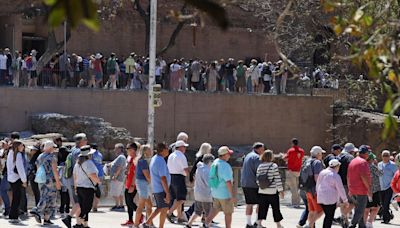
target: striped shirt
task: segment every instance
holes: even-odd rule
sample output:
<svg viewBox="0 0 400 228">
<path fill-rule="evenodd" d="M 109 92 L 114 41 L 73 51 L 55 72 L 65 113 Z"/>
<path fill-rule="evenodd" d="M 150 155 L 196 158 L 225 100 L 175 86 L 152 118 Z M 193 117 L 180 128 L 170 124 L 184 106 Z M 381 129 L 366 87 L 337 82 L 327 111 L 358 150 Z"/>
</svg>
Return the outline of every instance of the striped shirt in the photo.
<svg viewBox="0 0 400 228">
<path fill-rule="evenodd" d="M 283 191 L 283 187 L 277 164 L 270 162 L 266 162 L 268 163 L 263 163 L 258 166 L 257 172 L 257 176 L 262 175 L 267 173 L 268 175 L 268 179 L 272 182 L 270 186 L 268 188 L 262 189 L 259 188 L 259 193 L 262 194 L 266 194 L 273 195 L 279 192 Z"/>
</svg>

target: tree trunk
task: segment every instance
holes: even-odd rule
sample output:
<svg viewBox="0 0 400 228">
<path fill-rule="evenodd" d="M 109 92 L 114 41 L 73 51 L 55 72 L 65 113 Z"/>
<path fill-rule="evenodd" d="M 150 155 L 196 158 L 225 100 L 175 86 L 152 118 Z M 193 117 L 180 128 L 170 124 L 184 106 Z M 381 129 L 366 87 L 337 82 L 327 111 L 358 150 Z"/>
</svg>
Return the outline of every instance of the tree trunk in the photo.
<svg viewBox="0 0 400 228">
<path fill-rule="evenodd" d="M 46 64 L 53 58 L 56 53 L 61 51 L 64 46 L 64 40 L 59 42 L 57 42 L 54 30 L 52 29 L 51 29 L 48 34 L 48 43 L 46 51 L 43 54 L 38 61 L 37 68 L 37 74 L 39 75 L 43 69 Z M 71 27 L 67 25 L 66 41 L 67 43 L 71 36 Z"/>
<path fill-rule="evenodd" d="M 157 56 L 165 54 L 169 49 L 175 45 L 176 41 L 177 38 L 179 34 L 183 28 L 186 23 L 186 20 L 184 21 L 179 22 L 175 29 L 171 35 L 169 41 L 167 45 L 157 53 Z"/>
</svg>

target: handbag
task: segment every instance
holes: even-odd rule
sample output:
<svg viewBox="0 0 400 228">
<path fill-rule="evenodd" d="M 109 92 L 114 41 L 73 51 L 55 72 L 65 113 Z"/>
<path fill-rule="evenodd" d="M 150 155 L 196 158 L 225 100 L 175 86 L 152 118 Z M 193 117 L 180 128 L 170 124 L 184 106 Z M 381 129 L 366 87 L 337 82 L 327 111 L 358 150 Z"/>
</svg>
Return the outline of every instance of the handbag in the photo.
<svg viewBox="0 0 400 228">
<path fill-rule="evenodd" d="M 82 170 L 85 174 L 89 180 L 95 188 L 95 194 L 96 198 L 100 198 L 102 193 L 101 194 L 101 190 L 98 184 L 95 185 L 86 172 L 81 165 L 79 165 Z"/>
<path fill-rule="evenodd" d="M 273 184 L 274 180 L 274 178 L 271 179 L 273 180 L 269 180 L 268 175 L 269 172 L 273 165 L 272 165 L 267 168 L 266 173 L 259 175 L 257 175 L 257 178 L 258 184 L 260 188 L 261 189 L 265 189 L 269 187 Z"/>
<path fill-rule="evenodd" d="M 46 174 L 45 169 L 43 165 L 40 165 L 36 173 L 36 175 L 34 181 L 39 184 L 45 184 L 46 182 Z"/>
</svg>

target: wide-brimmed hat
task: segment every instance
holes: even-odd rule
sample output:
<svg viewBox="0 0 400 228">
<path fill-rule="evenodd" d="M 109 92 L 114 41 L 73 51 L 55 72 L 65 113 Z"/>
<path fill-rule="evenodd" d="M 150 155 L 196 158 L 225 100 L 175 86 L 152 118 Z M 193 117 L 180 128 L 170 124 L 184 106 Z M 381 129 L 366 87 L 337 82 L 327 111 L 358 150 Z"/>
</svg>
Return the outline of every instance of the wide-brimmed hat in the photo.
<svg viewBox="0 0 400 228">
<path fill-rule="evenodd" d="M 176 149 L 177 148 L 182 147 L 187 147 L 190 145 L 186 143 L 182 140 L 178 140 L 175 144 Z"/>
<path fill-rule="evenodd" d="M 88 156 L 90 152 L 91 148 L 89 145 L 84 145 L 86 146 L 83 146 L 80 148 L 80 152 L 79 157 Z"/>
<path fill-rule="evenodd" d="M 96 59 L 101 59 L 102 57 L 103 56 L 99 53 L 98 52 L 95 56 Z"/>
</svg>

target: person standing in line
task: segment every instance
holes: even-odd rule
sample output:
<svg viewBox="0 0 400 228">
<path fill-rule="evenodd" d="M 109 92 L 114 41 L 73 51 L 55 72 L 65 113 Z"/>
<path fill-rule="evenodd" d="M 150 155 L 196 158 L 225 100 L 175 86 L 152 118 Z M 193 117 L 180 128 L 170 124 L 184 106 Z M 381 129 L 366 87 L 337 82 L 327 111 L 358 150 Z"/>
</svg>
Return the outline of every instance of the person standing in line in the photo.
<svg viewBox="0 0 400 228">
<path fill-rule="evenodd" d="M 274 156 L 272 150 L 267 150 L 259 156 L 262 163 L 258 166 L 257 171 L 257 178 L 259 186 L 258 194 L 259 198 L 259 206 L 258 219 L 255 227 L 262 228 L 262 220 L 266 220 L 268 210 L 270 204 L 273 212 L 274 223 L 275 221 L 277 228 L 284 228 L 281 224 L 283 217 L 280 210 L 280 206 L 279 197 L 284 198 L 284 191 L 282 181 L 279 172 L 278 165 L 273 162 Z"/>
<path fill-rule="evenodd" d="M 287 152 L 284 158 L 287 162 L 287 169 L 288 167 L 287 175 L 287 179 L 286 181 L 291 192 L 292 197 L 291 201 L 293 207 L 298 208 L 300 204 L 299 187 L 299 180 L 300 172 L 304 156 L 304 151 L 303 149 L 299 147 L 299 141 L 297 138 L 293 138 L 292 141 L 292 146 Z"/>
<path fill-rule="evenodd" d="M 185 177 L 189 175 L 189 171 L 187 159 L 185 155 L 186 150 L 189 145 L 182 140 L 180 140 L 175 143 L 175 151 L 168 157 L 168 161 L 167 163 L 169 171 L 171 175 L 171 187 L 170 191 L 173 199 L 175 199 L 168 213 L 167 218 L 171 223 L 174 223 L 172 216 L 173 212 L 177 209 L 177 218 L 178 218 L 177 222 L 180 223 L 184 222 L 183 214 L 181 208 L 185 201 L 186 200 L 187 190 L 185 179 Z"/>
<path fill-rule="evenodd" d="M 37 56 L 37 51 L 33 49 L 30 54 L 31 59 L 29 64 L 28 69 L 30 76 L 28 84 L 28 87 L 37 87 L 37 77 L 38 79 L 37 70 L 37 61 L 36 54 Z"/>
<path fill-rule="evenodd" d="M 373 228 L 373 224 L 378 213 L 380 205 L 381 205 L 380 196 L 381 187 L 380 184 L 380 178 L 383 174 L 383 173 L 376 165 L 376 157 L 373 153 L 369 153 L 368 160 L 370 170 L 372 179 L 372 201 L 369 201 L 365 210 L 364 215 L 364 221 L 366 225 L 367 228 Z"/>
<path fill-rule="evenodd" d="M 317 201 L 323 209 L 325 216 L 323 224 L 323 228 L 331 228 L 333 221 L 336 208 L 337 208 L 338 200 L 341 200 L 346 207 L 348 207 L 348 201 L 343 184 L 339 175 L 337 174 L 340 167 L 340 163 L 337 159 L 333 159 L 329 161 L 328 167 L 319 173 L 317 183 L 316 182 Z"/>
<path fill-rule="evenodd" d="M 246 228 L 251 228 L 255 225 L 252 221 L 253 207 L 260 204 L 259 188 L 256 180 L 257 170 L 258 166 L 261 164 L 260 155 L 264 153 L 265 149 L 264 144 L 259 142 L 253 143 L 253 150 L 245 156 L 243 163 L 241 175 L 241 184 L 245 198 L 246 204 Z M 258 206 L 256 210 L 258 212 Z"/>
<path fill-rule="evenodd" d="M 218 72 L 216 69 L 216 64 L 215 62 L 211 62 L 209 66 L 206 71 L 207 81 L 207 87 L 206 87 L 208 92 L 216 92 L 217 90 L 217 80 L 219 76 Z"/>
<path fill-rule="evenodd" d="M 89 154 L 89 158 L 92 160 L 96 167 L 98 171 L 98 178 L 99 178 L 101 183 L 100 184 L 99 183 L 101 192 L 103 192 L 103 187 L 102 183 L 104 182 L 103 160 L 103 156 L 99 150 L 97 144 L 93 143 L 90 145 L 91 149 L 91 150 Z M 98 207 L 100 200 L 100 198 L 95 197 L 94 199 L 93 208 L 93 212 L 97 212 L 98 211 Z"/>
<path fill-rule="evenodd" d="M 134 201 L 134 199 L 137 193 L 135 173 L 136 167 L 135 162 L 136 164 L 136 154 L 138 149 L 138 145 L 135 143 L 128 143 L 126 147 L 126 149 L 128 153 L 126 174 L 125 191 L 125 200 L 128 210 L 128 220 L 124 223 L 120 224 L 123 226 L 130 226 L 134 224 L 133 219 L 133 214 L 135 210 L 136 212 L 137 206 Z"/>
<path fill-rule="evenodd" d="M 386 224 L 390 224 L 389 223 L 391 219 L 391 216 L 389 212 L 390 203 L 392 198 L 393 193 L 392 189 L 390 185 L 393 178 L 398 168 L 394 162 L 390 161 L 390 151 L 386 150 L 385 149 L 382 153 L 382 161 L 378 163 L 378 167 L 383 173 L 384 174 L 380 177 L 380 181 L 381 191 L 380 193 L 382 205 L 383 219 L 382 223 Z"/>
<path fill-rule="evenodd" d="M 14 140 L 12 144 L 12 149 L 8 151 L 7 160 L 7 179 L 11 186 L 12 194 L 13 194 L 9 216 L 9 223 L 16 224 L 20 223 L 19 216 L 19 208 L 21 200 L 21 188 L 27 188 L 27 177 L 24 166 L 23 153 L 22 153 L 24 146 L 22 142 L 18 140 Z"/>
<path fill-rule="evenodd" d="M 151 178 L 149 168 L 149 160 L 151 160 L 153 153 L 149 145 L 142 145 L 144 146 L 137 145 L 140 150 L 141 155 L 136 167 L 136 186 L 138 193 L 139 197 L 139 201 L 135 216 L 135 226 L 139 225 L 143 219 L 142 213 L 145 206 L 146 208 L 146 218 L 149 218 L 152 212 L 152 203 L 150 197 L 150 192 Z M 151 220 L 149 224 L 152 224 Z"/>
<path fill-rule="evenodd" d="M 238 65 L 236 69 L 236 74 L 237 80 L 235 85 L 236 87 L 236 91 L 240 93 L 242 93 L 245 91 L 246 85 L 246 68 L 245 68 L 243 60 L 239 60 L 238 63 Z"/>
<path fill-rule="evenodd" d="M 214 160 L 214 156 L 210 154 L 204 154 L 202 161 L 196 164 L 197 168 L 196 170 L 194 190 L 195 201 L 195 205 L 194 214 L 190 218 L 186 228 L 191 228 L 193 223 L 198 217 L 202 216 L 206 217 L 209 216 L 212 206 L 212 199 L 211 190 L 208 183 L 210 170 L 211 165 Z"/>
<path fill-rule="evenodd" d="M 50 220 L 51 215 L 55 213 L 56 208 L 57 190 L 61 190 L 61 185 L 60 178 L 58 174 L 57 165 L 57 158 L 53 152 L 56 145 L 51 140 L 44 142 L 43 152 L 37 159 L 36 163 L 38 170 L 41 169 L 45 172 L 43 173 L 37 173 L 37 175 L 45 175 L 45 182 L 40 184 L 40 200 L 36 207 L 36 210 L 32 210 L 36 221 L 40 224 L 42 223 L 42 217 L 44 218 L 43 225 L 51 225 L 53 224 Z"/>
<path fill-rule="evenodd" d="M 124 145 L 118 142 L 115 146 L 114 151 L 117 156 L 111 163 L 111 167 L 110 176 L 111 177 L 110 190 L 109 194 L 114 198 L 115 204 L 116 205 L 111 208 L 111 211 L 125 211 L 124 205 L 123 202 L 123 194 L 125 174 L 127 160 L 124 154 Z"/>
<path fill-rule="evenodd" d="M 232 215 L 234 211 L 234 207 L 236 202 L 236 194 L 233 188 L 233 172 L 231 167 L 228 162 L 230 158 L 233 153 L 227 146 L 223 146 L 218 149 L 218 158 L 213 163 L 210 170 L 209 179 L 209 184 L 211 188 L 211 192 L 213 197 L 213 207 L 209 215 L 206 219 L 203 227 L 209 228 L 212 221 L 218 214 L 221 210 L 224 214 L 225 218 L 225 228 L 232 228 Z"/>
<path fill-rule="evenodd" d="M 371 182 L 371 175 L 369 165 L 366 160 L 369 155 L 369 149 L 367 145 L 362 145 L 359 149 L 359 156 L 353 159 L 350 163 L 348 169 L 348 175 L 347 175 L 349 191 L 349 196 L 352 197 L 355 202 L 355 208 L 353 217 L 350 223 L 349 228 L 354 228 L 358 225 L 363 228 L 366 228 L 363 217 L 365 209 L 367 205 L 369 198 L 372 199 Z"/>
<path fill-rule="evenodd" d="M 157 146 L 157 153 L 151 160 L 149 169 L 151 178 L 151 184 L 156 205 L 156 209 L 147 219 L 145 223 L 141 224 L 140 228 L 149 228 L 154 218 L 160 214 L 159 224 L 159 228 L 164 228 L 164 226 L 171 198 L 169 191 L 169 186 L 171 182 L 171 179 L 165 159 L 168 156 L 169 152 L 167 145 L 164 143 L 159 143 Z"/>
<path fill-rule="evenodd" d="M 89 159 L 90 147 L 88 144 L 80 148 L 80 154 L 73 171 L 75 191 L 78 197 L 79 204 L 81 208 L 79 215 L 77 218 L 77 222 L 74 228 L 88 228 L 89 214 L 92 208 L 95 193 L 95 189 L 99 187 L 100 181 L 97 175 L 98 171 L 92 160 Z"/>
<path fill-rule="evenodd" d="M 133 89 L 133 81 L 135 70 L 135 61 L 134 57 L 135 53 L 131 53 L 129 57 L 124 61 L 125 67 L 125 72 L 127 76 L 127 82 L 126 89 Z"/>
</svg>

